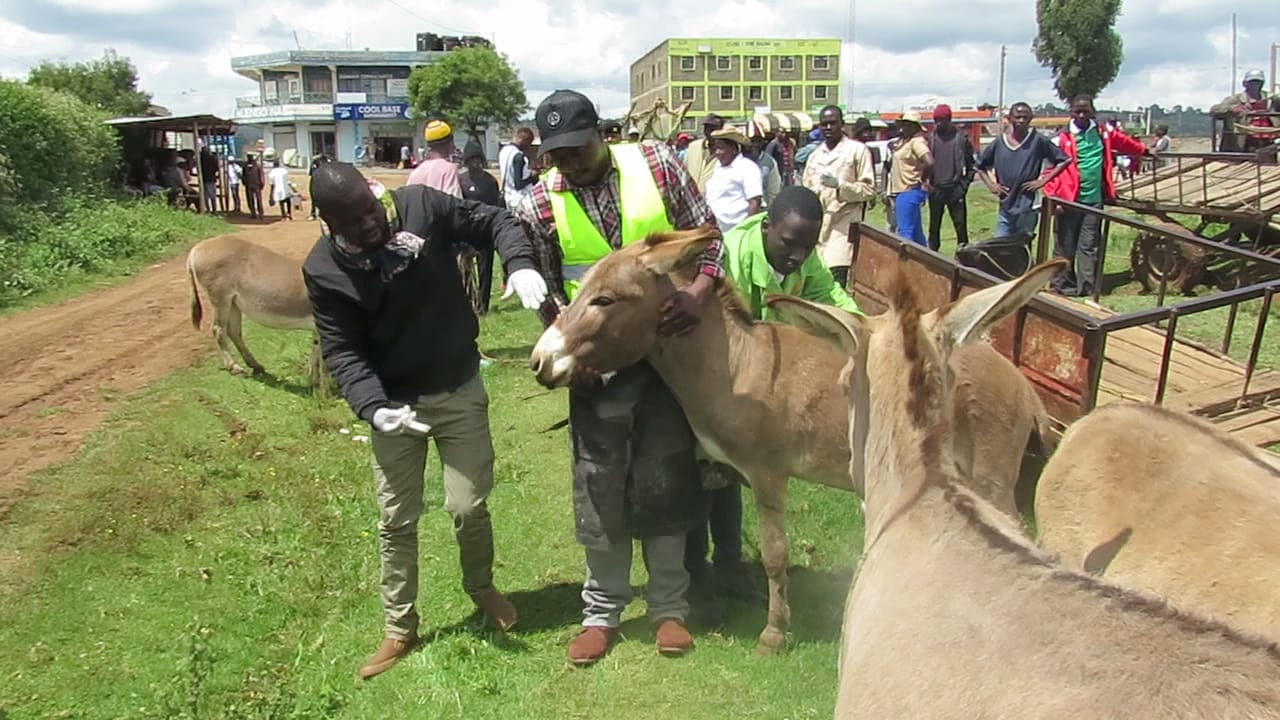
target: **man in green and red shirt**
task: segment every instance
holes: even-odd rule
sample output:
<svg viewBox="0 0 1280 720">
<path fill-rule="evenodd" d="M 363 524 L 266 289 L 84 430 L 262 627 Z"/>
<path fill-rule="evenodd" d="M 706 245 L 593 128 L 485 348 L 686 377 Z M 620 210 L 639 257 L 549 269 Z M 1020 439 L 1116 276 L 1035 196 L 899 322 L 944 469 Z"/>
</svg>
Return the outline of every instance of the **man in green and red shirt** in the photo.
<svg viewBox="0 0 1280 720">
<path fill-rule="evenodd" d="M 1073 99 L 1071 109 L 1072 121 L 1059 137 L 1059 148 L 1071 161 L 1067 168 L 1044 186 L 1046 195 L 1098 208 L 1114 199 L 1113 160 L 1115 155 L 1151 155 L 1142 142 L 1127 135 L 1120 130 L 1101 127 L 1094 121 L 1095 111 L 1091 96 L 1081 95 Z M 1073 268 L 1064 270 L 1053 279 L 1051 286 L 1056 293 L 1071 297 L 1091 296 L 1099 265 L 1098 251 L 1101 223 L 1101 217 L 1065 207 L 1057 219 L 1055 256 L 1073 260 Z"/>
</svg>

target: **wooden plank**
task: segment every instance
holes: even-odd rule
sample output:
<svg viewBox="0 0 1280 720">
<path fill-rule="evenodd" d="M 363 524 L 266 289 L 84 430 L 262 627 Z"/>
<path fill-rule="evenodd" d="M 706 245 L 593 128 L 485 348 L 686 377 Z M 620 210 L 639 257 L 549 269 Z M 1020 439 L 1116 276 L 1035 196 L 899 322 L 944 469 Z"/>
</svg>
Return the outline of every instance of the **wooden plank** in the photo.
<svg viewBox="0 0 1280 720">
<path fill-rule="evenodd" d="M 1214 424 L 1225 431 L 1234 434 L 1260 424 L 1280 420 L 1280 410 L 1263 406 L 1235 412 L 1213 418 Z"/>
<path fill-rule="evenodd" d="M 1230 434 L 1234 437 L 1247 444 L 1257 447 L 1267 447 L 1280 441 L 1280 420 L 1272 420 L 1251 426 Z"/>
<path fill-rule="evenodd" d="M 1215 385 L 1196 392 L 1181 394 L 1166 401 L 1166 406 L 1178 410 L 1200 414 L 1216 415 L 1234 407 L 1243 388 L 1243 374 L 1241 377 L 1231 382 Z M 1257 370 L 1251 381 L 1246 402 L 1257 403 L 1264 402 L 1280 397 L 1280 373 L 1264 369 Z"/>
</svg>

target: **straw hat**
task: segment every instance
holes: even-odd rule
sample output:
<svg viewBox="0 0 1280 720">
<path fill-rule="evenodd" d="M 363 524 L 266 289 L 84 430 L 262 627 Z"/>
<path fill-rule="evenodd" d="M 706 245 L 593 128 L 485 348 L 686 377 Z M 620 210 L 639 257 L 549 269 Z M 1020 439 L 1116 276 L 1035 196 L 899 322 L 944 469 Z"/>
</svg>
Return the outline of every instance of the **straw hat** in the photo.
<svg viewBox="0 0 1280 720">
<path fill-rule="evenodd" d="M 898 122 L 914 123 L 918 126 L 922 126 L 922 116 L 916 111 L 908 111 L 902 115 Z"/>
<path fill-rule="evenodd" d="M 749 141 L 740 129 L 732 125 L 727 125 L 722 128 L 713 132 L 711 136 L 713 140 L 727 140 L 736 143 L 741 147 L 749 144 Z"/>
</svg>

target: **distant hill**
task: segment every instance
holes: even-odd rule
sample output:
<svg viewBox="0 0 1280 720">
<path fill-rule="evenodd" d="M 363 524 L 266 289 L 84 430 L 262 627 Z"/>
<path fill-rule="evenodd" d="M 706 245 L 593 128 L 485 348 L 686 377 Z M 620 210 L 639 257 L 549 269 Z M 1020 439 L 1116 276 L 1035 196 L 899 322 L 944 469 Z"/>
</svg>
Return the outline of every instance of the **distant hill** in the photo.
<svg viewBox="0 0 1280 720">
<path fill-rule="evenodd" d="M 1150 110 L 1150 123 L 1152 128 L 1160 124 L 1169 125 L 1171 136 L 1188 138 L 1193 137 L 1210 137 L 1212 133 L 1212 121 L 1207 109 L 1177 105 L 1167 109 L 1157 105 L 1153 105 L 1148 108 L 1133 110 L 1099 109 L 1097 115 L 1102 118 L 1118 117 L 1126 128 L 1145 134 L 1146 115 Z M 1034 111 L 1037 117 L 1070 115 L 1068 108 L 1048 104 L 1035 107 Z"/>
</svg>

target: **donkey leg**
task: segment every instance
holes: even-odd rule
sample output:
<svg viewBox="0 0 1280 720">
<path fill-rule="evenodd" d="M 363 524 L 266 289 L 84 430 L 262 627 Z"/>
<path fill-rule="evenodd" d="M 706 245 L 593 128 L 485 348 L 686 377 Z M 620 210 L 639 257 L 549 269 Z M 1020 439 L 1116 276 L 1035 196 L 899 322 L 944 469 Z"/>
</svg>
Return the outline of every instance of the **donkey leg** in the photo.
<svg viewBox="0 0 1280 720">
<path fill-rule="evenodd" d="M 227 333 L 245 361 L 257 374 L 265 374 L 266 370 L 250 352 L 242 337 L 242 312 L 233 301 L 227 313 Z"/>
<path fill-rule="evenodd" d="M 245 374 L 246 370 L 236 362 L 230 351 L 230 346 L 227 327 L 228 313 L 226 309 L 215 305 L 212 321 L 212 331 L 225 369 L 234 374 L 238 375 Z"/>
<path fill-rule="evenodd" d="M 760 637 L 760 643 L 756 650 L 757 654 L 767 654 L 783 649 L 786 644 L 786 633 L 790 620 L 790 610 L 787 596 L 789 548 L 785 532 L 785 498 L 787 477 L 749 478 L 756 499 L 761 529 L 761 555 L 768 582 L 768 622 Z"/>
</svg>

